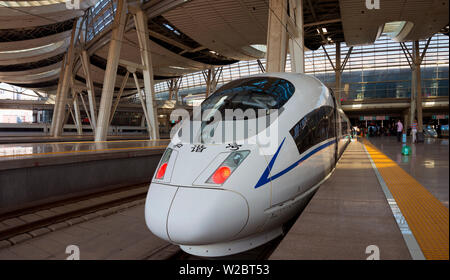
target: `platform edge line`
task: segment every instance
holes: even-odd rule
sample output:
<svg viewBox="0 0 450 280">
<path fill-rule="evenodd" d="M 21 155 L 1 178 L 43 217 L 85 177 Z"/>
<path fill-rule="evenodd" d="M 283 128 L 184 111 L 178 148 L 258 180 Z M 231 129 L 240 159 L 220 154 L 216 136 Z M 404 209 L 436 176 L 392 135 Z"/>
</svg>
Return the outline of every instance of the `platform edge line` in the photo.
<svg viewBox="0 0 450 280">
<path fill-rule="evenodd" d="M 374 171 L 388 203 L 402 235 L 413 260 L 426 260 L 426 259 L 419 245 L 407 223 L 405 218 L 402 213 L 394 198 L 386 184 L 383 178 L 379 172 L 375 164 L 366 148 L 365 144 L 361 143 Z"/>
</svg>

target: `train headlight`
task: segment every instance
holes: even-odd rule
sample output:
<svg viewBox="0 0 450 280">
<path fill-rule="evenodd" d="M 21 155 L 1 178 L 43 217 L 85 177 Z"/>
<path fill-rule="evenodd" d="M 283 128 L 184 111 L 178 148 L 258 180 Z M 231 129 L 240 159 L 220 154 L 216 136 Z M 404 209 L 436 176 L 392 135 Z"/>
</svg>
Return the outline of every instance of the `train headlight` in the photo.
<svg viewBox="0 0 450 280">
<path fill-rule="evenodd" d="M 155 179 L 162 180 L 164 177 L 168 164 L 170 157 L 172 153 L 172 149 L 168 148 L 167 148 L 163 155 L 163 156 L 157 169 L 157 173 L 156 174 Z"/>
<path fill-rule="evenodd" d="M 222 185 L 229 177 L 233 172 L 244 160 L 248 155 L 251 152 L 247 150 L 243 150 L 245 151 L 236 151 L 231 153 L 222 163 L 209 178 L 206 182 L 206 183 Z"/>
<path fill-rule="evenodd" d="M 160 168 L 158 170 L 156 175 L 156 179 L 163 179 L 165 174 L 165 172 L 167 168 L 167 163 L 163 163 L 165 164 L 162 164 Z"/>
<path fill-rule="evenodd" d="M 231 169 L 227 166 L 221 166 L 215 171 L 211 178 L 212 182 L 216 184 L 223 184 L 231 174 Z"/>
</svg>

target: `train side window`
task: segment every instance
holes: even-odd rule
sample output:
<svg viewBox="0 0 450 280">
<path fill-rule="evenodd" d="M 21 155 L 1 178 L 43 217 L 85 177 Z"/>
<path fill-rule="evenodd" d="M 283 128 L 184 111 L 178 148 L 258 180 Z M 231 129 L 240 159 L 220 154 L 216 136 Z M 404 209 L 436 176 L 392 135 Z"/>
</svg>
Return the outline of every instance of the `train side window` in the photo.
<svg viewBox="0 0 450 280">
<path fill-rule="evenodd" d="M 298 122 L 290 131 L 291 134 L 295 141 L 300 154 L 304 152 L 313 146 L 317 144 L 334 136 L 334 120 L 334 108 L 330 106 L 322 106 L 309 113 Z"/>
</svg>

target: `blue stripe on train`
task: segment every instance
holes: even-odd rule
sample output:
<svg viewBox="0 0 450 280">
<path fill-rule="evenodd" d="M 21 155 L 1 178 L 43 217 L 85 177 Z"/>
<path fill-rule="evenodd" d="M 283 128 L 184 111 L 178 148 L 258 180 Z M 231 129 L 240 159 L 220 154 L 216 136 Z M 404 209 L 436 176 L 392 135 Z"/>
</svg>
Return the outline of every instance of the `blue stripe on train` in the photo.
<svg viewBox="0 0 450 280">
<path fill-rule="evenodd" d="M 254 188 L 256 188 L 255 189 L 264 185 L 269 182 L 278 178 L 288 172 L 307 159 L 316 153 L 325 148 L 331 145 L 336 142 L 335 138 L 328 142 L 323 144 L 316 148 L 311 151 L 294 163 L 285 169 L 276 174 L 271 177 L 269 177 L 272 168 L 278 155 L 281 148 L 286 138 L 285 137 L 274 155 L 271 160 L 269 164 L 258 181 Z"/>
</svg>

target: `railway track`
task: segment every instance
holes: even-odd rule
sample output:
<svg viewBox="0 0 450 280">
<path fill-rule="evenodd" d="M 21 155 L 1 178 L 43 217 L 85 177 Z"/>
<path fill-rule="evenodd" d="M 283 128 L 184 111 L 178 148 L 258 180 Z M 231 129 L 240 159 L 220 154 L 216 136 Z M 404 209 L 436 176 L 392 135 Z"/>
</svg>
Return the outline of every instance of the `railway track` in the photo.
<svg viewBox="0 0 450 280">
<path fill-rule="evenodd" d="M 76 198 L 67 199 L 43 205 L 22 209 L 0 214 L 0 241 L 11 243 L 13 245 L 24 240 L 35 237 L 42 234 L 92 219 L 99 216 L 111 214 L 125 208 L 144 203 L 149 183 L 140 184 L 124 187 L 113 190 L 81 196 Z"/>
<path fill-rule="evenodd" d="M 48 204 L 14 211 L 0 214 L 0 248 L 11 246 L 29 239 L 102 216 L 107 216 L 137 205 L 141 205 L 145 202 L 145 198 L 148 188 L 148 183 L 145 183 L 102 192 L 64 200 Z M 179 246 L 168 243 L 144 255 L 143 259 L 148 260 L 260 260 L 264 260 L 269 258 L 283 238 L 283 235 L 269 242 L 251 250 L 230 256 L 220 257 L 200 257 L 188 254 L 181 250 Z M 284 225 L 283 232 L 287 233 L 298 217 L 300 214 Z"/>
</svg>

